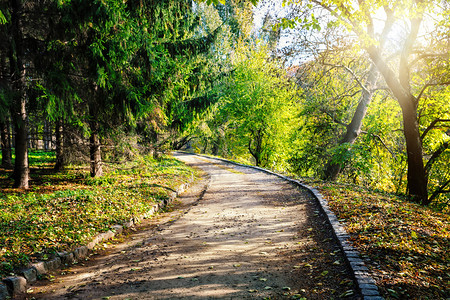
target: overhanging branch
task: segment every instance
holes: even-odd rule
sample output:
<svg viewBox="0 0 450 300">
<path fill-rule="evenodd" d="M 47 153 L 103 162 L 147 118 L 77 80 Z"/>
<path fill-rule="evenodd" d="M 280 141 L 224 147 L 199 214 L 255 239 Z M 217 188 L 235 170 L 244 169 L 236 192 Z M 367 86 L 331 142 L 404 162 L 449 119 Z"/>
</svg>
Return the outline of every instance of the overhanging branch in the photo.
<svg viewBox="0 0 450 300">
<path fill-rule="evenodd" d="M 425 130 L 422 134 L 421 136 L 421 140 L 423 141 L 425 137 L 428 133 L 431 130 L 437 127 L 436 125 L 441 122 L 450 122 L 450 119 L 434 119 L 430 124 Z"/>
<path fill-rule="evenodd" d="M 445 182 L 430 196 L 429 201 L 430 202 L 439 196 L 439 194 L 446 193 L 450 191 L 445 189 L 450 183 L 450 179 Z"/>
<path fill-rule="evenodd" d="M 370 93 L 369 91 L 360 80 L 356 75 L 351 69 L 344 65 L 338 65 L 332 64 L 325 62 L 323 62 L 323 65 L 328 66 L 330 66 L 336 68 L 342 68 L 350 74 L 355 80 L 358 84 L 366 93 Z"/>
<path fill-rule="evenodd" d="M 445 150 L 449 148 L 449 142 L 443 142 L 432 155 L 425 166 L 425 172 L 427 179 L 433 164 L 436 162 L 439 157 Z"/>
<path fill-rule="evenodd" d="M 425 84 L 425 85 L 420 92 L 416 99 L 418 100 L 416 101 L 419 101 L 425 91 L 428 87 L 435 86 L 439 86 L 450 85 L 450 81 L 446 82 L 438 83 L 429 83 Z"/>
<path fill-rule="evenodd" d="M 324 113 L 331 118 L 333 122 L 343 126 L 347 128 L 348 126 L 348 124 L 345 124 L 345 123 L 341 121 L 336 119 L 330 112 L 324 109 L 319 109 L 320 111 Z"/>
<path fill-rule="evenodd" d="M 379 135 L 372 133 L 370 133 L 366 131 L 361 131 L 361 133 L 368 134 L 376 138 L 384 147 L 392 156 L 395 160 L 396 158 L 396 157 L 395 153 L 390 150 L 387 145 L 384 141 Z"/>
</svg>

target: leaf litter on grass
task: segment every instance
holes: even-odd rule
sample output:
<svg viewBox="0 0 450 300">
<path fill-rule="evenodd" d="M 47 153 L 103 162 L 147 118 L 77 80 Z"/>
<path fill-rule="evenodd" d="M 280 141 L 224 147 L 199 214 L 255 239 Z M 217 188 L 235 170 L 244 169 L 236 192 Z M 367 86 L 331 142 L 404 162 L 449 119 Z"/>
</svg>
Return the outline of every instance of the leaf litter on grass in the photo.
<svg viewBox="0 0 450 300">
<path fill-rule="evenodd" d="M 97 233 L 109 230 L 111 225 L 123 223 L 133 217 L 145 213 L 157 202 L 168 198 L 169 194 L 180 184 L 189 180 L 194 174 L 194 170 L 174 159 L 166 157 L 158 161 L 148 158 L 124 164 L 119 168 L 106 166 L 105 175 L 101 178 L 86 178 L 79 175 L 79 168 L 55 174 L 38 173 L 32 174 L 33 183 L 46 182 L 50 184 L 35 186 L 26 192 L 7 188 L 0 189 L 0 243 L 2 247 L 0 251 L 0 273 L 2 277 L 10 274 L 16 269 L 36 259 L 43 260 L 49 259 L 56 251 L 69 250 L 79 245 L 89 242 Z"/>
<path fill-rule="evenodd" d="M 400 298 L 404 299 L 414 297 L 426 299 L 445 299 L 449 293 L 448 283 L 450 279 L 449 273 L 450 263 L 450 218 L 448 214 L 435 211 L 431 208 L 412 203 L 399 196 L 375 192 L 357 187 L 328 183 L 314 182 L 328 201 L 331 208 L 342 221 L 351 238 L 353 245 L 366 257 L 370 259 L 367 263 L 372 275 L 376 280 L 382 294 L 385 298 Z"/>
</svg>

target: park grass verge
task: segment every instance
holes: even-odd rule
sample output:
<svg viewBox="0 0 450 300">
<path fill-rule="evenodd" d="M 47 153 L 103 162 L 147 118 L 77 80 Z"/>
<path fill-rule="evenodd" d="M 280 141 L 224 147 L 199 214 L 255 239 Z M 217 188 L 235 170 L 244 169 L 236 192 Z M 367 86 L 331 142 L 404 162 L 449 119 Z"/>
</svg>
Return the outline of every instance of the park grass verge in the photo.
<svg viewBox="0 0 450 300">
<path fill-rule="evenodd" d="M 412 203 L 406 199 L 396 195 L 376 192 L 359 187 L 319 181 L 303 180 L 308 184 L 318 188 L 350 235 L 353 246 L 362 253 L 363 257 L 368 258 L 366 264 L 369 268 L 380 289 L 380 294 L 387 299 L 448 299 L 450 278 L 450 216 L 446 213 L 437 212 L 431 208 Z"/>
<path fill-rule="evenodd" d="M 105 176 L 98 178 L 91 178 L 85 175 L 89 173 L 87 166 L 74 166 L 61 173 L 52 173 L 48 167 L 48 160 L 52 159 L 51 154 L 45 159 L 41 153 L 32 166 L 31 180 L 32 188 L 27 191 L 11 189 L 9 177 L 3 175 L 0 194 L 0 277 L 11 275 L 16 270 L 36 260 L 44 260 L 50 257 L 56 252 L 73 249 L 77 246 L 87 244 L 96 234 L 109 230 L 110 226 L 123 223 L 146 212 L 156 203 L 168 199 L 170 194 L 180 185 L 189 181 L 197 172 L 171 157 L 164 157 L 157 161 L 149 157 L 141 157 L 125 164 L 105 165 Z"/>
</svg>

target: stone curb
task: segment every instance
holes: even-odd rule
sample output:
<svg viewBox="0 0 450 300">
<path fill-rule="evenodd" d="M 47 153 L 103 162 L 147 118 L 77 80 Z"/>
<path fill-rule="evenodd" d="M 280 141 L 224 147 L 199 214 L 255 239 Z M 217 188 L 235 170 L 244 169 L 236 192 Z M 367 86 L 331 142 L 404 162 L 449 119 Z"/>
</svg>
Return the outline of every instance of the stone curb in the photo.
<svg viewBox="0 0 450 300">
<path fill-rule="evenodd" d="M 73 264 L 86 258 L 91 250 L 98 244 L 102 242 L 113 238 L 113 237 L 122 233 L 124 229 L 129 228 L 141 222 L 143 219 L 148 218 L 171 203 L 177 196 L 186 190 L 194 180 L 194 176 L 192 174 L 187 183 L 182 184 L 169 194 L 169 198 L 160 203 L 156 203 L 150 210 L 140 216 L 136 216 L 121 225 L 113 225 L 109 231 L 97 235 L 91 242 L 84 246 L 80 246 L 71 252 L 59 252 L 55 258 L 45 261 L 41 261 L 31 264 L 31 267 L 20 271 L 18 276 L 11 276 L 3 279 L 0 283 L 0 300 L 12 299 L 16 295 L 25 293 L 28 285 L 37 281 L 38 277 L 54 271 L 60 270 L 64 267 Z"/>
<path fill-rule="evenodd" d="M 363 300 L 383 300 L 384 298 L 380 296 L 375 280 L 370 276 L 369 271 L 364 262 L 360 257 L 359 252 L 354 248 L 349 240 L 349 236 L 344 227 L 341 225 L 336 216 L 331 210 L 326 199 L 325 200 L 318 190 L 297 180 L 288 177 L 260 167 L 242 164 L 225 159 L 201 154 L 197 154 L 185 152 L 187 154 L 195 155 L 217 160 L 235 165 L 254 169 L 276 176 L 307 190 L 316 200 L 319 204 L 322 211 L 327 217 L 327 221 L 333 227 L 333 233 L 336 238 L 341 249 L 343 251 L 346 262 L 350 269 L 354 277 L 354 281 L 361 295 Z"/>
</svg>

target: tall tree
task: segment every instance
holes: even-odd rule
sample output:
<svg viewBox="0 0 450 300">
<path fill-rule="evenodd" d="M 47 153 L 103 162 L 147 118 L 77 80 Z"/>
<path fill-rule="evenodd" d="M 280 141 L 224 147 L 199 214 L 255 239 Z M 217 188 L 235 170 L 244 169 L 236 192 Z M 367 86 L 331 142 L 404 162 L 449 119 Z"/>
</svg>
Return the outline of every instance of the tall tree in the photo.
<svg viewBox="0 0 450 300">
<path fill-rule="evenodd" d="M 25 63 L 24 27 L 23 13 L 24 7 L 21 0 L 10 0 L 10 24 L 9 28 L 11 36 L 10 41 L 10 77 L 13 94 L 12 109 L 13 113 L 12 118 L 15 128 L 15 164 L 14 171 L 15 187 L 27 189 L 29 186 L 29 172 L 27 140 L 28 133 L 27 128 L 27 112 L 26 108 L 27 104 L 26 94 Z"/>
<path fill-rule="evenodd" d="M 0 50 L 0 117 L 0 125 L 1 139 L 2 159 L 1 166 L 8 168 L 12 168 L 12 155 L 10 137 L 10 123 L 11 93 L 9 78 L 9 70 L 7 70 L 7 55 L 6 47 L 2 47 Z M 6 38 L 5 32 L 2 29 L 1 33 L 0 38 Z"/>
<path fill-rule="evenodd" d="M 29 99 L 30 97 L 29 88 L 31 84 L 36 78 L 38 69 L 34 68 L 34 64 L 36 60 L 45 48 L 45 34 L 49 26 L 48 20 L 52 18 L 51 9 L 55 3 L 52 1 L 41 1 L 35 2 L 31 1 L 12 0 L 1 2 L 1 9 L 4 14 L 4 23 L 0 16 L 1 30 L 2 34 L 6 33 L 8 40 L 7 47 L 1 47 L 2 55 L 2 64 L 4 61 L 4 50 L 7 54 L 7 64 L 9 68 L 9 73 L 7 79 L 9 87 L 11 91 L 11 120 L 15 130 L 15 138 L 14 145 L 15 149 L 14 186 L 20 188 L 28 188 L 29 173 L 27 141 L 28 135 L 28 110 L 30 103 Z"/>
<path fill-rule="evenodd" d="M 268 49 L 262 45 L 255 49 L 249 49 L 245 43 L 240 42 L 233 57 L 234 70 L 222 87 L 222 96 L 217 105 L 214 117 L 222 121 L 218 125 L 226 129 L 225 137 L 228 141 L 229 151 L 236 157 L 246 158 L 250 155 L 255 165 L 265 167 L 274 165 L 278 168 L 283 168 L 283 158 L 286 154 L 286 144 L 289 136 L 289 132 L 295 119 L 295 109 L 293 105 L 295 90 L 286 73 L 277 61 L 271 60 Z"/>
<path fill-rule="evenodd" d="M 403 1 L 390 4 L 384 4 L 374 1 L 330 1 L 310 1 L 311 4 L 316 5 L 329 12 L 332 17 L 346 26 L 358 37 L 361 46 L 367 53 L 385 81 L 389 89 L 401 107 L 403 120 L 403 132 L 405 137 L 408 168 L 407 178 L 408 182 L 408 192 L 415 200 L 424 204 L 429 204 L 423 152 L 418 116 L 418 109 L 422 94 L 417 86 L 413 86 L 413 65 L 426 57 L 432 57 L 436 60 L 442 60 L 444 48 L 438 49 L 437 53 L 430 54 L 426 48 L 420 48 L 418 37 L 425 13 L 433 9 L 433 1 Z M 378 21 L 373 15 L 383 9 L 386 15 L 385 24 L 390 24 L 398 20 L 405 20 L 409 23 L 405 37 L 398 46 L 398 54 L 397 66 L 390 62 L 391 56 L 396 54 L 385 51 L 376 37 L 375 25 Z M 444 75 L 440 78 L 433 78 L 431 82 L 426 82 L 424 87 L 444 85 L 448 84 L 448 78 Z M 317 20 L 315 26 L 320 26 Z"/>
</svg>

